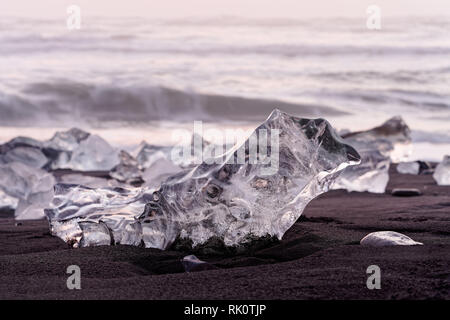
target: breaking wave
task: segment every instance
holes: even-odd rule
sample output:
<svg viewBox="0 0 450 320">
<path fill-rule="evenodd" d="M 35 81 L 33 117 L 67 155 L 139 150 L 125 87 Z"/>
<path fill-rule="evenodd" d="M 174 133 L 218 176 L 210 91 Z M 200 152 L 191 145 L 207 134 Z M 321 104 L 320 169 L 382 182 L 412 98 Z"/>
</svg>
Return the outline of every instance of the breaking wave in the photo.
<svg viewBox="0 0 450 320">
<path fill-rule="evenodd" d="M 93 124 L 104 122 L 111 122 L 136 123 L 161 120 L 176 121 L 187 121 L 196 120 L 220 122 L 229 120 L 238 121 L 259 121 L 265 118 L 267 114 L 277 107 L 293 114 L 300 114 L 304 116 L 314 117 L 347 114 L 342 111 L 327 106 L 292 103 L 274 100 L 257 99 L 222 95 L 206 94 L 184 91 L 163 87 L 121 87 L 90 85 L 84 83 L 64 82 L 36 83 L 28 86 L 18 95 L 0 94 L 0 125 L 26 125 L 39 123 L 39 125 L 54 125 L 62 122 L 67 125 L 81 121 Z"/>
</svg>

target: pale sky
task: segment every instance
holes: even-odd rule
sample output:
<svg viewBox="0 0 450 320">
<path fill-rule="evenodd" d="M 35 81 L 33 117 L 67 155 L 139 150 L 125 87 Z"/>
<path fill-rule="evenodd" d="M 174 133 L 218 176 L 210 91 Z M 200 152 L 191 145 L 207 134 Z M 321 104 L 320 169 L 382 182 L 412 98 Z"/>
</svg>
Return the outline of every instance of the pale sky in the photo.
<svg viewBox="0 0 450 320">
<path fill-rule="evenodd" d="M 292 18 L 315 17 L 348 16 L 358 17 L 365 14 L 365 9 L 370 5 L 374 4 L 380 7 L 384 16 L 433 15 L 437 14 L 450 15 L 450 0 L 376 0 L 372 1 L 366 0 L 38 0 L 34 1 L 28 0 L 0 0 L 0 15 L 8 15 L 34 17 L 58 17 L 66 14 L 67 6 L 73 4 L 81 7 L 83 15 L 126 16 L 139 16 L 169 18 L 174 18 L 186 16 L 204 16 L 233 15 L 251 17 L 285 17 Z"/>
</svg>

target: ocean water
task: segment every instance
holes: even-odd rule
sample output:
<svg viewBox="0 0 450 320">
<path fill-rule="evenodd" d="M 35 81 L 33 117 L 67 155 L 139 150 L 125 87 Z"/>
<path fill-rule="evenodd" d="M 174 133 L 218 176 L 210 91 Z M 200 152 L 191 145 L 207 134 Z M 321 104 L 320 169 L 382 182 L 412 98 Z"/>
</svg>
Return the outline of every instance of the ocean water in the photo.
<svg viewBox="0 0 450 320">
<path fill-rule="evenodd" d="M 48 138 L 57 130 L 75 126 L 100 134 L 116 146 L 131 146 L 143 140 L 158 144 L 169 144 L 173 128 L 191 128 L 193 120 L 203 120 L 207 127 L 239 127 L 250 128 L 266 118 L 270 111 L 276 107 L 299 116 L 327 118 L 337 129 L 360 130 L 375 126 L 396 115 L 401 115 L 412 129 L 415 148 L 413 158 L 439 160 L 450 151 L 450 16 L 382 18 L 382 30 L 367 30 L 364 19 L 348 18 L 320 19 L 253 19 L 226 16 L 206 18 L 165 19 L 83 17 L 81 30 L 68 31 L 64 20 L 50 20 L 10 17 L 0 17 L 0 143 L 18 135 L 27 135 L 40 139 Z"/>
</svg>

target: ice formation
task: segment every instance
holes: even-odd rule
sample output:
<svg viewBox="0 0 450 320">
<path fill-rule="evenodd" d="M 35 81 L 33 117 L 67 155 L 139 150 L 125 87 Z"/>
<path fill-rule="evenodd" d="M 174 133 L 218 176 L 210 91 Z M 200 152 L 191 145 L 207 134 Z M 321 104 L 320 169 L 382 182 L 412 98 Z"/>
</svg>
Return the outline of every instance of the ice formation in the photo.
<svg viewBox="0 0 450 320">
<path fill-rule="evenodd" d="M 170 157 L 170 153 L 171 149 L 170 147 L 165 147 L 152 145 L 142 142 L 140 146 L 137 154 L 136 159 L 140 168 L 145 169 L 150 167 L 157 161 L 161 159 L 166 159 L 167 161 Z"/>
<path fill-rule="evenodd" d="M 54 177 L 45 171 L 40 169 L 31 167 L 19 162 L 14 162 L 0 165 L 0 189 L 7 195 L 18 200 L 15 215 L 17 220 L 28 219 L 39 219 L 44 217 L 44 210 L 52 199 L 53 195 L 53 187 L 55 183 Z"/>
<path fill-rule="evenodd" d="M 65 174 L 57 178 L 57 183 L 66 184 L 77 185 L 92 188 L 106 188 L 113 187 L 111 188 L 119 187 L 123 187 L 128 185 L 118 182 L 117 180 L 104 178 L 105 177 L 100 177 L 85 175 L 77 173 L 71 173 L 69 174 Z"/>
<path fill-rule="evenodd" d="M 342 173 L 336 180 L 331 189 L 345 189 L 350 192 L 352 191 L 361 192 L 384 193 L 389 180 L 389 176 L 388 172 L 390 165 L 390 160 L 386 157 L 376 150 L 365 150 L 361 148 L 358 148 L 357 144 L 353 144 L 361 155 L 362 158 L 361 163 L 353 168 L 348 168 L 342 172 Z"/>
<path fill-rule="evenodd" d="M 44 144 L 41 142 L 30 138 L 22 137 L 18 137 L 0 146 L 0 164 L 5 164 L 13 162 L 20 162 L 32 167 L 37 168 L 41 168 L 47 165 L 47 163 L 50 161 L 44 153 Z"/>
<path fill-rule="evenodd" d="M 213 237 L 222 239 L 227 246 L 239 245 L 251 239 L 268 235 L 280 238 L 299 217 L 308 203 L 315 197 L 328 190 L 330 184 L 343 168 L 360 163 L 360 155 L 342 140 L 327 121 L 322 119 L 301 119 L 275 110 L 244 144 L 236 146 L 221 157 L 205 160 L 202 164 L 169 177 L 156 191 L 148 188 L 136 189 L 93 189 L 67 185 L 57 185 L 51 208 L 46 211 L 53 234 L 76 246 L 116 243 L 136 245 L 142 244 L 148 247 L 166 249 L 178 238 L 190 240 L 193 246 L 204 243 Z M 265 138 L 272 143 L 264 149 L 258 144 L 258 155 L 252 143 L 257 137 L 260 142 Z"/>
<path fill-rule="evenodd" d="M 384 193 L 389 179 L 388 173 L 391 161 L 395 163 L 407 159 L 410 155 L 412 150 L 410 130 L 401 117 L 393 117 L 380 126 L 367 131 L 351 133 L 344 135 L 344 140 L 355 148 L 361 156 L 361 164 L 346 168 L 332 187 L 334 189 L 345 189 L 349 191 Z"/>
<path fill-rule="evenodd" d="M 410 156 L 412 152 L 411 136 L 411 132 L 408 126 L 399 115 L 388 120 L 381 125 L 372 129 L 366 131 L 350 133 L 343 136 L 345 140 L 363 144 L 369 144 L 377 149 L 384 155 L 390 158 L 393 163 L 396 163 L 407 160 Z"/>
<path fill-rule="evenodd" d="M 380 231 L 378 232 L 374 232 L 369 234 L 363 238 L 360 242 L 361 245 L 379 247 L 384 246 L 407 245 L 423 245 L 423 243 L 417 242 L 405 235 L 397 232 L 391 231 Z"/>
<path fill-rule="evenodd" d="M 410 174 L 415 175 L 419 174 L 420 170 L 420 166 L 419 162 L 415 161 L 411 161 L 413 162 L 402 162 L 397 165 L 397 172 L 401 173 L 402 174 Z"/>
<path fill-rule="evenodd" d="M 450 156 L 446 155 L 443 159 L 437 166 L 433 175 L 434 180 L 436 181 L 438 185 L 450 185 Z"/>
<path fill-rule="evenodd" d="M 56 150 L 68 151 L 71 152 L 78 148 L 81 142 L 87 139 L 91 135 L 84 131 L 77 128 L 73 128 L 69 130 L 62 132 L 56 132 L 54 136 L 49 140 L 45 143 L 46 147 Z"/>
<path fill-rule="evenodd" d="M 81 171 L 109 171 L 119 163 L 118 152 L 103 139 L 97 135 L 90 135 L 87 139 L 83 140 L 76 149 L 72 152 L 70 159 L 63 167 L 64 168 Z"/>
<path fill-rule="evenodd" d="M 0 209 L 5 209 L 3 208 L 12 209 L 16 209 L 18 204 L 18 199 L 11 196 L 7 194 L 0 188 Z"/>
<path fill-rule="evenodd" d="M 142 179 L 145 181 L 144 186 L 151 188 L 155 188 L 160 186 L 162 182 L 163 182 L 169 177 L 183 170 L 182 168 L 176 165 L 171 161 L 167 159 L 161 158 L 152 163 L 152 165 L 143 172 Z"/>
<path fill-rule="evenodd" d="M 19 162 L 35 168 L 42 168 L 47 170 L 64 169 L 69 169 L 82 171 L 109 170 L 119 163 L 119 159 L 116 150 L 109 145 L 105 140 L 96 135 L 92 135 L 79 129 L 74 128 L 67 131 L 61 132 L 57 132 L 50 140 L 44 141 L 39 141 L 31 138 L 21 137 L 16 138 L 0 146 L 0 163 L 4 164 L 14 162 Z"/>
<path fill-rule="evenodd" d="M 55 189 L 55 195 L 49 209 L 45 211 L 50 223 L 50 228 L 52 233 L 75 247 L 96 244 L 108 244 L 112 243 L 119 244 L 140 245 L 142 240 L 142 228 L 136 218 L 144 211 L 146 203 L 153 199 L 151 191 L 144 188 L 125 189 L 121 188 L 101 188 L 95 189 L 77 185 L 56 184 Z"/>
<path fill-rule="evenodd" d="M 189 255 L 184 257 L 181 261 L 182 264 L 186 272 L 193 272 L 198 271 L 209 270 L 218 269 L 218 268 L 211 264 L 207 262 L 203 261 L 199 259 L 194 255 Z"/>
<path fill-rule="evenodd" d="M 116 166 L 109 172 L 110 176 L 118 181 L 123 182 L 130 184 L 134 184 L 142 182 L 142 172 L 139 166 L 138 161 L 127 152 L 122 150 L 119 155 L 120 163 Z"/>
</svg>

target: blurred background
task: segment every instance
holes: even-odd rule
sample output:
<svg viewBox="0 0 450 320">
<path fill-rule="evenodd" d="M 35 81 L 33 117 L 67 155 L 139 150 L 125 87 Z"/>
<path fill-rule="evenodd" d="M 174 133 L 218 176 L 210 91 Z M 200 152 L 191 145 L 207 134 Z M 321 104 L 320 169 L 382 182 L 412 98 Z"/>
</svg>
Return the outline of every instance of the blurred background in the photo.
<svg viewBox="0 0 450 320">
<path fill-rule="evenodd" d="M 192 120 L 204 120 L 211 127 L 251 127 L 264 120 L 275 107 L 300 116 L 327 118 L 337 130 L 358 130 L 371 128 L 396 115 L 401 115 L 412 129 L 415 159 L 438 161 L 450 151 L 450 4 L 448 0 L 386 1 L 369 2 L 357 0 L 337 1 L 251 0 L 121 1 L 91 0 L 67 1 L 63 0 L 13 1 L 0 0 L 0 144 L 19 135 L 42 139 L 50 138 L 57 130 L 76 127 L 99 134 L 115 146 L 125 147 L 137 144 L 143 140 L 155 144 L 170 144 L 172 129 L 180 127 L 192 128 Z M 68 6 L 73 4 L 81 7 L 81 30 L 68 30 L 66 23 Z M 375 3 L 381 10 L 381 30 L 367 29 L 367 7 Z"/>
</svg>

